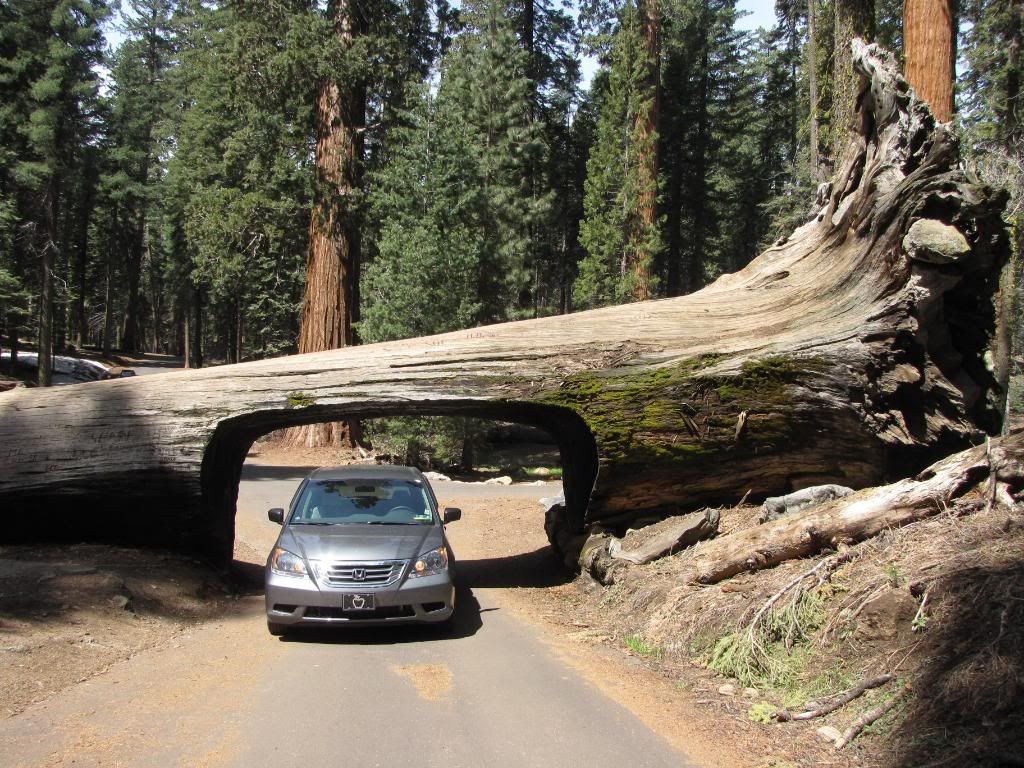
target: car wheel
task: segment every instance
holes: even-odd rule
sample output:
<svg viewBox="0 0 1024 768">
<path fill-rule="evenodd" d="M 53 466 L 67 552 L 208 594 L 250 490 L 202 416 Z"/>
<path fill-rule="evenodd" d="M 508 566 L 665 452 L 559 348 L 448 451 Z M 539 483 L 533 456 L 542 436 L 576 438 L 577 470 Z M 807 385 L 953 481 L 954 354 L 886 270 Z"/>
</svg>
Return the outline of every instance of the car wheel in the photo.
<svg viewBox="0 0 1024 768">
<path fill-rule="evenodd" d="M 279 637 L 284 636 L 287 630 L 287 626 L 280 624 L 267 621 L 267 627 L 269 632 L 272 636 Z"/>
</svg>

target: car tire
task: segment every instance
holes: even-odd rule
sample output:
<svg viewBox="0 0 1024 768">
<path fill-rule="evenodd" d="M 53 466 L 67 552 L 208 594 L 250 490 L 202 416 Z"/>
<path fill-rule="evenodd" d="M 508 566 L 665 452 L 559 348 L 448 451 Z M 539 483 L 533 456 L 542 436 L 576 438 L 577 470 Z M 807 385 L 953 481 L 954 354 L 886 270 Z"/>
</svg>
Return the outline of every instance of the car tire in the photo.
<svg viewBox="0 0 1024 768">
<path fill-rule="evenodd" d="M 287 630 L 286 626 L 281 624 L 268 621 L 267 626 L 269 632 L 272 636 L 281 637 L 285 635 Z"/>
</svg>

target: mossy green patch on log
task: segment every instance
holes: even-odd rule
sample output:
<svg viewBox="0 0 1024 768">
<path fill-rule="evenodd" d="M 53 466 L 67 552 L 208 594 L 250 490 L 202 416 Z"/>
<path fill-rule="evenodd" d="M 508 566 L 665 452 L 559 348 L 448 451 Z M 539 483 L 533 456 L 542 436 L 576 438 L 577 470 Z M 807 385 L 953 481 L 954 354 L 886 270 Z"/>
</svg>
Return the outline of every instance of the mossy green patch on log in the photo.
<svg viewBox="0 0 1024 768">
<path fill-rule="evenodd" d="M 302 392 L 294 392 L 287 395 L 286 401 L 289 408 L 302 408 L 311 406 L 315 404 L 316 399 L 312 396 Z"/>
<path fill-rule="evenodd" d="M 539 401 L 568 407 L 580 414 L 594 435 L 603 462 L 624 465 L 719 459 L 723 449 L 747 452 L 761 451 L 778 446 L 784 440 L 793 439 L 799 428 L 788 415 L 793 406 L 792 387 L 826 371 L 827 363 L 818 359 L 773 357 L 745 362 L 737 374 L 709 374 L 707 370 L 723 359 L 719 356 L 702 356 L 640 373 L 580 373 L 566 379 L 557 391 L 542 393 Z M 737 418 L 745 410 L 749 426 L 738 442 L 736 434 Z"/>
</svg>

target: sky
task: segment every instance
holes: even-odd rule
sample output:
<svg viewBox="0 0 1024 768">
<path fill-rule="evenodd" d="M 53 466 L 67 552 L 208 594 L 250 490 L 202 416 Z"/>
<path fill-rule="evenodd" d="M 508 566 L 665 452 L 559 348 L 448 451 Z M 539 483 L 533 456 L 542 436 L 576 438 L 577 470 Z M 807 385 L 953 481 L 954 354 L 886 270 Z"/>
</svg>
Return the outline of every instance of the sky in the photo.
<svg viewBox="0 0 1024 768">
<path fill-rule="evenodd" d="M 738 25 L 741 29 L 752 30 L 762 27 L 769 28 L 775 23 L 774 0 L 738 0 L 737 6 L 739 10 L 748 13 L 739 21 Z M 596 61 L 589 57 L 582 62 L 583 88 L 587 88 L 596 68 Z M 109 24 L 106 30 L 107 41 L 114 49 L 123 40 L 123 36 L 113 24 Z M 105 77 L 108 72 L 103 72 Z"/>
<path fill-rule="evenodd" d="M 748 16 L 740 20 L 738 26 L 743 29 L 753 30 L 762 27 L 769 28 L 775 23 L 774 0 L 739 0 L 737 7 L 742 11 L 750 12 Z"/>
</svg>

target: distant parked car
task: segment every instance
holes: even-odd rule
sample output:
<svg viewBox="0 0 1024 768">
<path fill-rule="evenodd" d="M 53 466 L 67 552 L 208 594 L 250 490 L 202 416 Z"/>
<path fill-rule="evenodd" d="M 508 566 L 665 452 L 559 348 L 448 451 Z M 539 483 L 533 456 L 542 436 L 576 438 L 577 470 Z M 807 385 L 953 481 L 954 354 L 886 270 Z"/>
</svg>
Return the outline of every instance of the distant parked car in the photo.
<svg viewBox="0 0 1024 768">
<path fill-rule="evenodd" d="M 455 593 L 453 583 L 454 559 L 443 526 L 461 518 L 461 511 L 450 507 L 439 516 L 436 498 L 428 480 L 415 468 L 387 466 L 352 466 L 316 470 L 302 481 L 287 512 L 279 507 L 268 511 L 269 519 L 284 526 L 266 563 L 266 613 L 269 632 L 276 636 L 297 625 L 342 626 L 421 622 L 432 623 L 449 622 L 455 609 Z"/>
<path fill-rule="evenodd" d="M 115 366 L 106 370 L 102 377 L 103 380 L 132 377 L 136 376 L 136 372 L 131 368 L 119 366 Z"/>
</svg>

